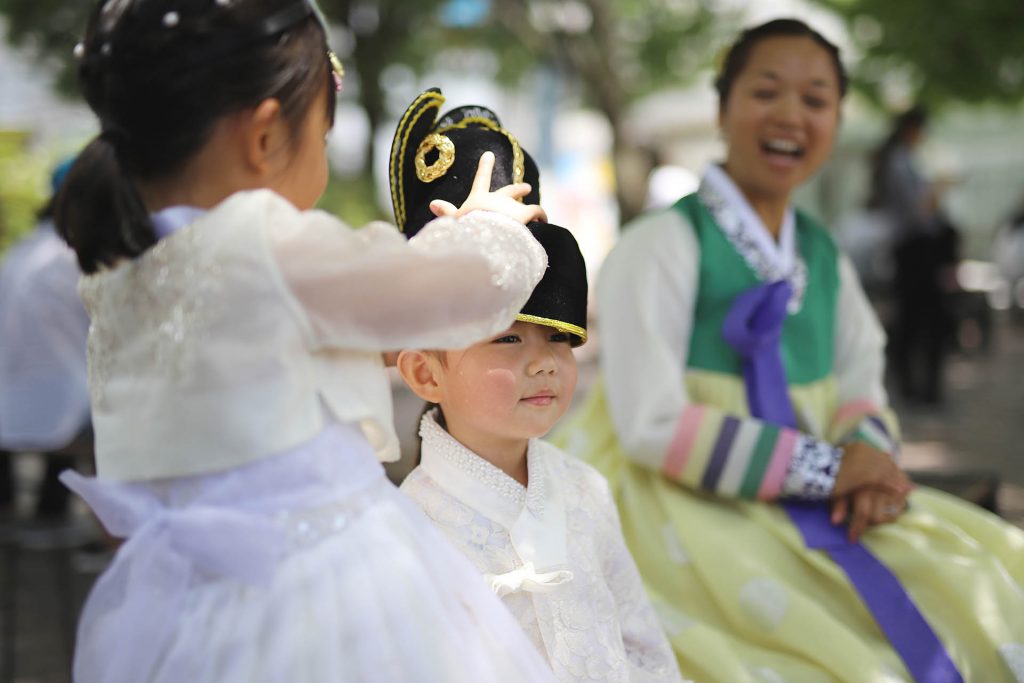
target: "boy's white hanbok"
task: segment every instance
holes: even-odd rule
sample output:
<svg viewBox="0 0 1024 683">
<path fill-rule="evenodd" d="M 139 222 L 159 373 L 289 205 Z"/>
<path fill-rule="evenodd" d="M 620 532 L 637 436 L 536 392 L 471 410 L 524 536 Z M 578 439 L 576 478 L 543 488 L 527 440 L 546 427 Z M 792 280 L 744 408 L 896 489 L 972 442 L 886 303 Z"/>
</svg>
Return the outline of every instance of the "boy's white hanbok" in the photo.
<svg viewBox="0 0 1024 683">
<path fill-rule="evenodd" d="M 513 613 L 539 650 L 548 658 L 559 681 L 680 681 L 677 664 L 622 536 L 616 509 L 606 481 L 597 471 L 538 438 L 530 441 L 527 456 L 529 481 L 527 488 L 458 442 L 439 426 L 432 411 L 421 419 L 422 462 L 405 480 L 401 487 L 474 565 Z"/>
</svg>

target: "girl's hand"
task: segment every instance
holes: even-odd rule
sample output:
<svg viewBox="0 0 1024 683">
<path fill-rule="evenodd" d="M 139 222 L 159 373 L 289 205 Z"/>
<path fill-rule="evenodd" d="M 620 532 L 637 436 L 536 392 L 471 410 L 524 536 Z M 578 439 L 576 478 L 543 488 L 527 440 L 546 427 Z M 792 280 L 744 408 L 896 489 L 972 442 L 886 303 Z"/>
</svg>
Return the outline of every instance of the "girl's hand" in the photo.
<svg viewBox="0 0 1024 683">
<path fill-rule="evenodd" d="M 831 521 L 836 525 L 843 523 L 849 515 L 849 540 L 856 543 L 867 529 L 874 526 L 895 521 L 907 508 L 906 497 L 891 494 L 883 490 L 872 488 L 863 488 L 834 501 L 832 508 Z"/>
<path fill-rule="evenodd" d="M 449 202 L 442 200 L 435 200 L 430 203 L 430 209 L 437 216 L 462 216 L 474 210 L 486 210 L 503 214 L 524 224 L 531 221 L 547 221 L 546 214 L 539 205 L 526 205 L 520 200 L 531 192 L 531 186 L 526 183 L 508 185 L 493 192 L 490 191 L 491 176 L 495 159 L 494 154 L 488 151 L 481 156 L 476 175 L 470 192 L 463 205 L 457 208 Z"/>
<path fill-rule="evenodd" d="M 901 471 L 888 454 L 865 443 L 856 441 L 846 445 L 843 449 L 844 453 L 833 491 L 833 498 L 840 498 L 866 487 L 885 491 L 892 495 L 904 499 L 914 487 L 906 474 Z"/>
</svg>

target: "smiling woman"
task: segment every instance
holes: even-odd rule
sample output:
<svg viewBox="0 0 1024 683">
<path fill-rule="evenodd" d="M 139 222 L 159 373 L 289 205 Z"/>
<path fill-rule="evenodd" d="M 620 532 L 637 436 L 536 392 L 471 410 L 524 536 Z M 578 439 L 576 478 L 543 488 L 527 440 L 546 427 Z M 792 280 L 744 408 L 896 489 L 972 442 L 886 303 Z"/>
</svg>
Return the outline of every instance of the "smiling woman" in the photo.
<svg viewBox="0 0 1024 683">
<path fill-rule="evenodd" d="M 586 405 L 560 431 L 557 441 L 606 474 L 616 496 L 624 533 L 686 676 L 703 681 L 809 683 L 883 681 L 1024 681 L 1024 597 L 1024 534 L 984 511 L 923 487 L 909 496 L 910 483 L 893 461 L 899 450 L 898 428 L 882 383 L 885 338 L 850 265 L 822 226 L 790 204 L 792 192 L 813 175 L 830 155 L 847 81 L 835 47 L 799 20 L 777 20 L 745 31 L 729 52 L 718 80 L 719 122 L 728 145 L 724 162 L 709 167 L 697 192 L 628 226 L 603 266 L 596 293 L 602 335 L 601 376 Z"/>
</svg>

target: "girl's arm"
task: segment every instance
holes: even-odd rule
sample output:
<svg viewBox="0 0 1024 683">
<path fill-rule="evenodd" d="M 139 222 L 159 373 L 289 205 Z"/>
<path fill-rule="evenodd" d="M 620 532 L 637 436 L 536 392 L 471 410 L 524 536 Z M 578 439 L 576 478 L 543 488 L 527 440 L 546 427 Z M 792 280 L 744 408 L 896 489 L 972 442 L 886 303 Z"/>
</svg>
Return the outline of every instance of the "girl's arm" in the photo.
<svg viewBox="0 0 1024 683">
<path fill-rule="evenodd" d="M 837 381 L 839 407 L 828 429 L 828 438 L 837 444 L 856 440 L 864 442 L 895 457 L 899 447 L 899 429 L 895 415 L 889 408 L 884 383 L 885 357 L 885 334 L 863 291 L 856 273 L 845 254 L 839 261 L 840 288 L 836 321 L 834 371 Z"/>
<path fill-rule="evenodd" d="M 671 210 L 640 218 L 624 235 L 605 263 L 597 286 L 602 338 L 601 358 L 609 412 L 624 452 L 633 461 L 660 472 L 683 485 L 724 496 L 769 500 L 784 496 L 823 500 L 831 495 L 843 451 L 822 440 L 793 429 L 726 412 L 714 406 L 691 403 L 684 382 L 699 269 L 698 245 L 692 229 L 678 212 Z"/>
<path fill-rule="evenodd" d="M 473 211 L 461 217 L 437 218 L 408 241 L 391 225 L 375 223 L 354 231 L 326 213 L 311 211 L 282 224 L 286 226 L 271 233 L 271 251 L 286 286 L 310 322 L 314 346 L 373 351 L 407 348 L 461 348 L 507 327 L 528 298 L 546 268 L 546 254 L 524 225 L 503 215 L 486 211 Z"/>
</svg>

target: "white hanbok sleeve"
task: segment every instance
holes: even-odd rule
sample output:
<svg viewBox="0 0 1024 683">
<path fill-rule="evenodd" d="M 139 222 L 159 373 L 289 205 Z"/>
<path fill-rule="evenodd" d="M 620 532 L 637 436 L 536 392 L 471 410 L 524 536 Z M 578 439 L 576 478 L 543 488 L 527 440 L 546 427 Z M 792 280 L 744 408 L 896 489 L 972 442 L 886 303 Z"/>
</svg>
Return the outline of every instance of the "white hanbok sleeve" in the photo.
<svg viewBox="0 0 1024 683">
<path fill-rule="evenodd" d="M 324 212 L 311 211 L 271 232 L 271 251 L 285 282 L 310 321 L 317 346 L 372 351 L 407 348 L 462 348 L 507 328 L 527 300 L 547 265 L 546 253 L 521 223 L 496 213 L 475 211 L 459 218 L 443 217 L 434 220 L 409 241 L 393 226 L 375 222 L 355 231 Z"/>
<path fill-rule="evenodd" d="M 895 456 L 898 450 L 899 438 L 898 424 L 894 414 L 889 408 L 884 382 L 886 336 L 862 288 L 859 279 L 849 259 L 844 254 L 839 261 L 840 286 L 837 306 L 834 361 L 833 371 L 837 379 L 838 407 L 828 430 L 829 438 L 836 443 L 855 439 L 862 440 Z"/>
<path fill-rule="evenodd" d="M 624 453 L 634 461 L 684 485 L 729 497 L 770 500 L 784 496 L 814 499 L 829 497 L 842 454 L 838 448 L 809 434 L 744 415 L 729 414 L 714 405 L 693 403 L 686 390 L 685 375 L 700 271 L 699 244 L 691 227 L 677 211 L 671 209 L 644 216 L 628 228 L 605 262 L 599 279 L 597 295 L 602 344 L 601 359 L 608 410 Z M 733 473 L 729 478 L 720 475 L 726 469 Z"/>
</svg>

